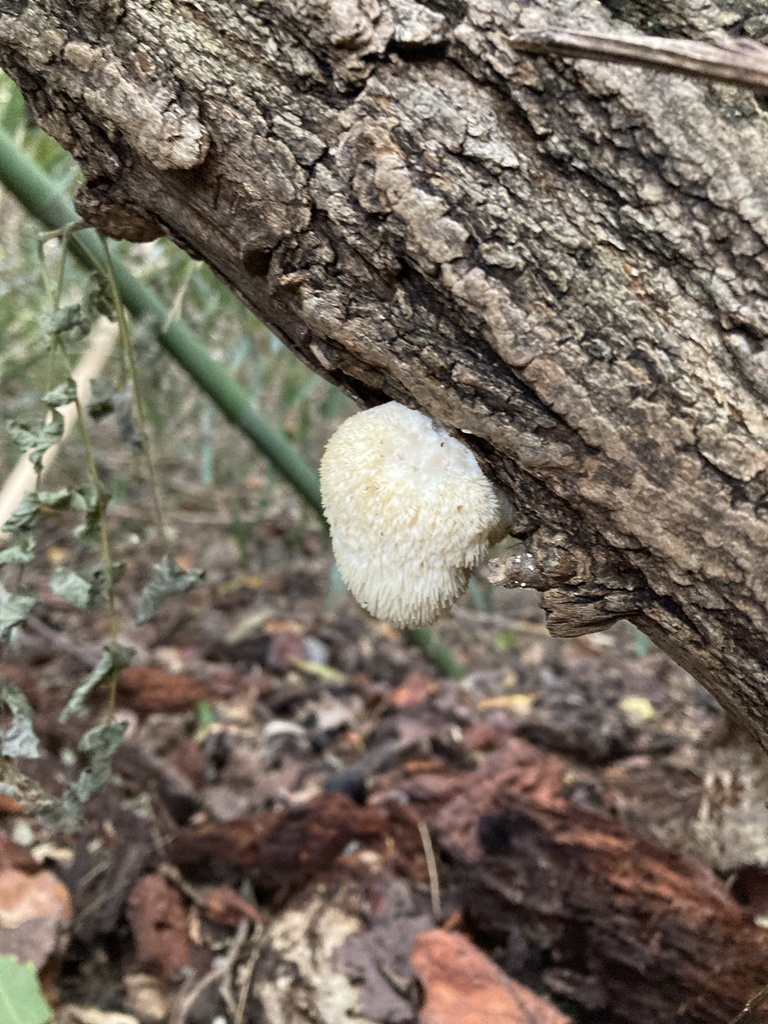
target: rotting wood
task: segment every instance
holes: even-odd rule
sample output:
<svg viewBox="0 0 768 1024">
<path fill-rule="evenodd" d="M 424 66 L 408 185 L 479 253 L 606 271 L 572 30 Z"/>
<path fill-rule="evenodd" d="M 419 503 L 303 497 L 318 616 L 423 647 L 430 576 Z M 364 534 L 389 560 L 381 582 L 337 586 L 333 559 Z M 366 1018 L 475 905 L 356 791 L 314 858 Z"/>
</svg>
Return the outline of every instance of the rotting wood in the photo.
<svg viewBox="0 0 768 1024">
<path fill-rule="evenodd" d="M 412 0 L 267 0 L 257 5 L 208 1 L 90 0 L 74 8 L 62 0 L 0 0 L 0 63 L 17 79 L 40 120 L 81 162 L 85 180 L 78 206 L 85 217 L 108 233 L 142 240 L 165 232 L 212 268 L 313 367 L 368 404 L 388 396 L 430 412 L 469 441 L 518 508 L 526 580 L 507 569 L 506 581 L 539 587 L 553 633 L 573 636 L 628 617 L 693 673 L 768 746 L 768 418 L 768 301 L 768 124 L 762 104 L 751 93 L 636 68 L 529 56 L 515 52 L 509 33 L 558 25 L 602 35 L 626 30 L 612 3 L 452 0 L 429 7 Z M 760 32 L 749 4 L 676 2 L 658 6 L 656 21 L 664 31 L 727 39 L 727 29 Z M 647 22 L 648 3 L 620 5 L 631 28 Z"/>
<path fill-rule="evenodd" d="M 543 979 L 551 995 L 575 1002 L 586 1016 L 607 1024 L 656 1024 L 660 1021 L 684 1020 L 688 1024 L 727 1024 L 764 983 L 768 974 L 768 933 L 746 916 L 714 875 L 698 861 L 680 856 L 642 839 L 606 815 L 550 795 L 521 793 L 504 784 L 479 809 L 472 798 L 461 796 L 439 813 L 436 829 L 438 843 L 451 862 L 447 874 L 461 886 L 469 920 L 478 933 L 508 948 L 506 970 L 525 981 L 528 971 Z M 755 1022 L 767 1020 L 756 1011 Z"/>
</svg>

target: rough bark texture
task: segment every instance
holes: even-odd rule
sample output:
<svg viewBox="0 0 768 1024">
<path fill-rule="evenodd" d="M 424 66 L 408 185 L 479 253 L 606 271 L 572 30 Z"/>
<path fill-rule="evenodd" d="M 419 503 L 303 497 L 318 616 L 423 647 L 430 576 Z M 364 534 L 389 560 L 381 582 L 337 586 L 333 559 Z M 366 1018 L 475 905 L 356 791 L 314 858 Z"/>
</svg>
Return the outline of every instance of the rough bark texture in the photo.
<svg viewBox="0 0 768 1024">
<path fill-rule="evenodd" d="M 433 414 L 468 438 L 516 505 L 524 546 L 501 577 L 541 588 L 552 632 L 572 636 L 628 616 L 684 665 L 768 745 L 768 565 L 768 350 L 764 341 L 768 319 L 768 124 L 761 100 L 747 92 L 632 68 L 520 55 L 504 42 L 509 27 L 557 24 L 593 30 L 632 29 L 700 38 L 768 32 L 760 3 L 677 0 L 547 0 L 429 0 L 266 0 L 233 4 L 217 0 L 0 0 L 0 63 L 17 79 L 43 125 L 80 159 L 86 181 L 79 200 L 82 214 L 110 233 L 142 240 L 163 232 L 206 261 L 315 368 L 370 404 L 389 396 Z"/>
</svg>

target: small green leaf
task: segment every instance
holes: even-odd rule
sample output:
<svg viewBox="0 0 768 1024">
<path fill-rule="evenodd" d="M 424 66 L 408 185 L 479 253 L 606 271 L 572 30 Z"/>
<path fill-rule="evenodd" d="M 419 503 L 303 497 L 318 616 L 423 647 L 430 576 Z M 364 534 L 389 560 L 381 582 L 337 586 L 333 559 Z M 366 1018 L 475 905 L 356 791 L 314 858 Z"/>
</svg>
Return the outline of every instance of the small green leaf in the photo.
<svg viewBox="0 0 768 1024">
<path fill-rule="evenodd" d="M 27 492 L 24 496 L 14 512 L 4 525 L 4 529 L 10 533 L 17 533 L 32 528 L 37 520 L 40 506 L 35 492 Z"/>
<path fill-rule="evenodd" d="M 109 577 L 104 567 L 100 564 L 88 569 L 81 575 L 66 567 L 61 566 L 54 569 L 49 582 L 50 588 L 59 596 L 81 610 L 92 610 L 110 586 Z M 125 568 L 123 564 L 113 564 L 112 569 L 112 580 L 116 583 L 122 576 Z"/>
<path fill-rule="evenodd" d="M 0 584 L 0 641 L 7 640 L 13 628 L 23 623 L 37 602 L 37 596 L 12 595 Z"/>
<path fill-rule="evenodd" d="M 77 387 L 75 381 L 71 378 L 68 379 L 42 396 L 42 401 L 52 409 L 69 404 L 75 400 L 77 396 Z"/>
<path fill-rule="evenodd" d="M 91 543 L 98 535 L 101 517 L 109 502 L 110 497 L 106 492 L 97 490 L 96 486 L 88 485 L 75 492 L 73 499 L 72 507 L 85 512 L 85 521 L 73 530 L 73 536 L 84 544 Z"/>
<path fill-rule="evenodd" d="M 89 696 L 98 685 L 111 677 L 116 672 L 130 664 L 135 652 L 132 648 L 124 647 L 120 645 L 115 645 L 104 649 L 99 661 L 95 667 L 82 683 L 78 686 L 60 714 L 59 721 L 64 722 L 81 710 Z"/>
<path fill-rule="evenodd" d="M 38 739 L 34 731 L 32 710 L 26 697 L 16 684 L 7 683 L 0 686 L 0 702 L 8 708 L 11 714 L 11 724 L 6 728 L 0 730 L 0 756 L 12 758 L 38 758 L 40 754 Z"/>
<path fill-rule="evenodd" d="M 67 488 L 62 488 L 55 491 L 30 491 L 25 494 L 13 515 L 6 521 L 4 528 L 7 532 L 16 533 L 30 529 L 35 523 L 41 508 L 64 509 L 73 507 L 75 498 L 78 493 Z"/>
<path fill-rule="evenodd" d="M 66 509 L 72 507 L 77 508 L 76 501 L 79 492 L 68 488 L 61 488 L 54 491 L 43 491 L 31 492 L 35 495 L 38 505 L 41 507 L 57 509 Z"/>
<path fill-rule="evenodd" d="M 49 585 L 52 591 L 59 596 L 81 610 L 85 610 L 91 607 L 94 600 L 94 596 L 91 586 L 87 580 L 72 570 L 64 566 L 60 566 L 55 568 L 50 578 Z"/>
<path fill-rule="evenodd" d="M 36 972 L 32 963 L 21 964 L 16 957 L 8 955 L 0 955 L 0 1018 L 4 1024 L 46 1024 L 53 1018 L 53 1011 L 44 998 Z"/>
<path fill-rule="evenodd" d="M 7 421 L 7 429 L 22 450 L 27 454 L 35 469 L 39 472 L 42 467 L 42 460 L 46 451 L 60 440 L 63 433 L 64 420 L 62 415 L 54 409 L 47 420 L 39 429 L 35 430 L 26 425 L 14 420 Z"/>
<path fill-rule="evenodd" d="M 82 737 L 78 745 L 78 750 L 89 755 L 89 766 L 81 772 L 72 788 L 77 799 L 82 803 L 89 799 L 108 781 L 111 773 L 111 759 L 122 741 L 128 723 L 108 722 L 88 730 Z"/>
<path fill-rule="evenodd" d="M 36 540 L 32 534 L 27 533 L 22 535 L 18 542 L 14 545 L 3 548 L 0 552 L 0 565 L 23 565 L 27 564 L 33 560 L 36 546 Z"/>
<path fill-rule="evenodd" d="M 57 335 L 83 327 L 82 311 L 79 305 L 73 304 L 68 306 L 58 308 L 42 314 L 39 318 L 40 330 L 47 335 Z"/>
<path fill-rule="evenodd" d="M 197 725 L 198 730 L 203 731 L 207 729 L 218 721 L 218 716 L 213 706 L 208 701 L 200 700 L 195 702 L 195 706 Z"/>
<path fill-rule="evenodd" d="M 135 616 L 137 623 L 142 624 L 152 617 L 163 598 L 170 595 L 184 593 L 201 584 L 204 578 L 204 571 L 195 569 L 188 571 L 182 570 L 166 554 L 161 561 L 152 567 L 151 578 L 141 593 Z"/>
</svg>

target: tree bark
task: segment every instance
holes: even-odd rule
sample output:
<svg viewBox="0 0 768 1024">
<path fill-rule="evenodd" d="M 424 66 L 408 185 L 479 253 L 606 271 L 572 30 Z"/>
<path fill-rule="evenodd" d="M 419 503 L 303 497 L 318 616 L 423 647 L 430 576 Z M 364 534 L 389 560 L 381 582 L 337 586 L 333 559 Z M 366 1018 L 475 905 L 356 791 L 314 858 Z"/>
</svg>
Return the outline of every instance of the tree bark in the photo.
<svg viewBox="0 0 768 1024">
<path fill-rule="evenodd" d="M 270 0 L 233 4 L 217 0 L 0 0 L 0 63 L 16 78 L 44 127 L 74 153 L 84 170 L 78 209 L 107 233 L 139 240 L 166 233 L 213 269 L 313 367 L 368 405 L 389 397 L 423 409 L 463 435 L 514 502 L 522 545 L 496 576 L 541 589 L 551 632 L 570 637 L 628 617 L 693 673 L 768 746 L 768 559 L 768 347 L 768 124 L 761 100 L 749 92 L 643 69 L 518 53 L 507 38 L 515 29 L 557 25 L 596 32 L 637 30 L 703 39 L 768 31 L 753 3 L 632 0 L 429 0 Z"/>
</svg>

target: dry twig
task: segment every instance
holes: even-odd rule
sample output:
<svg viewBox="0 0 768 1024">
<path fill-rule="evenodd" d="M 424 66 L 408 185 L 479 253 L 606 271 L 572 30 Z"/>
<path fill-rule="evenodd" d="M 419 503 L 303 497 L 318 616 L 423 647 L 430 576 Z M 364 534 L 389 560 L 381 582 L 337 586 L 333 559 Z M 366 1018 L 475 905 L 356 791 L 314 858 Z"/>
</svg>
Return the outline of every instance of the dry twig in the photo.
<svg viewBox="0 0 768 1024">
<path fill-rule="evenodd" d="M 631 64 L 750 88 L 756 91 L 768 91 L 768 48 L 753 40 L 736 40 L 727 44 L 719 45 L 690 40 L 625 34 L 613 35 L 575 31 L 557 27 L 541 29 L 511 29 L 506 38 L 512 49 L 527 53 L 580 58 L 606 62 Z"/>
</svg>

